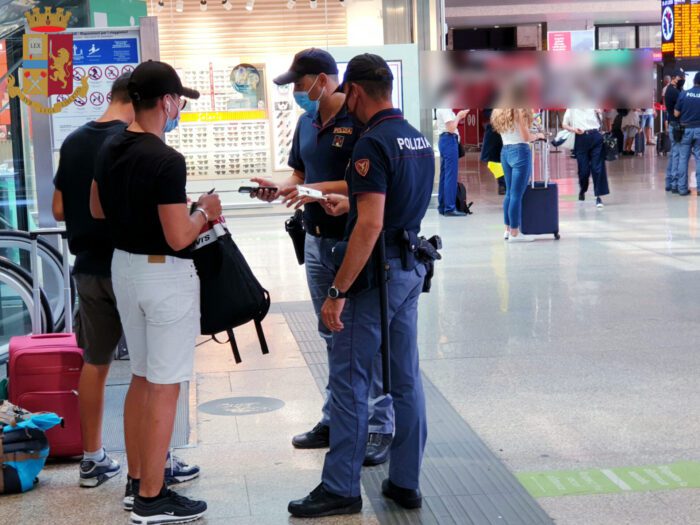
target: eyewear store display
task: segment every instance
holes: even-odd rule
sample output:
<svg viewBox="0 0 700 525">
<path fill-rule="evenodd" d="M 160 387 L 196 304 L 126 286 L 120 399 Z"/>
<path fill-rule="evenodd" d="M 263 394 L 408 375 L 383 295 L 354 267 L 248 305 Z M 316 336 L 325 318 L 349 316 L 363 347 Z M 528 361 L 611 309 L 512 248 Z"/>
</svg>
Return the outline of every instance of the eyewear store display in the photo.
<svg viewBox="0 0 700 525">
<path fill-rule="evenodd" d="M 189 101 L 183 112 L 181 122 L 177 129 L 166 136 L 167 143 L 185 155 L 189 179 L 246 179 L 257 176 L 267 176 L 271 173 L 269 126 L 266 108 L 264 84 L 264 71 L 262 67 L 245 64 L 229 68 L 214 68 L 210 63 L 206 69 L 193 70 L 189 69 L 179 70 L 183 83 L 200 91 L 201 97 L 197 100 Z"/>
<path fill-rule="evenodd" d="M 180 75 L 184 85 L 199 90 L 200 99 L 188 101 L 178 129 L 167 135 L 167 142 L 185 155 L 188 163 L 188 191 L 193 195 L 214 188 L 232 203 L 251 205 L 251 200 L 238 194 L 238 187 L 253 177 L 280 178 L 291 171 L 287 164 L 295 127 L 302 112 L 293 100 L 293 86 L 275 86 L 271 79 L 287 70 L 296 51 L 316 45 L 329 48 L 350 46 L 350 12 L 337 0 L 311 8 L 308 2 L 298 2 L 287 10 L 286 0 L 255 0 L 254 5 L 243 0 L 225 3 L 208 1 L 204 10 L 200 0 L 164 1 L 160 10 L 158 2 L 148 0 L 148 15 L 158 19 L 158 42 L 160 59 L 173 65 Z"/>
</svg>

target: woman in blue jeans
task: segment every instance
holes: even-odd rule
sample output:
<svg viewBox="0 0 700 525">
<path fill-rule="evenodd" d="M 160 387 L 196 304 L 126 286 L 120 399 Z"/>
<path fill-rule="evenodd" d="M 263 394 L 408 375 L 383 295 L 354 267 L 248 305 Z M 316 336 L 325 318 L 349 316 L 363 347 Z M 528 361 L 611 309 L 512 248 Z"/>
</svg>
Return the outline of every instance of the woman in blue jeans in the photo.
<svg viewBox="0 0 700 525">
<path fill-rule="evenodd" d="M 533 122 L 533 111 L 529 109 L 513 108 L 495 108 L 492 114 L 491 122 L 495 131 L 500 134 L 503 142 L 503 148 L 501 152 L 501 162 L 504 171 L 506 186 L 506 196 L 504 200 L 504 222 L 505 226 L 504 239 L 513 242 L 533 241 L 533 237 L 525 235 L 520 233 L 522 209 L 522 199 L 531 175 L 532 155 L 529 143 L 535 140 L 544 139 L 544 135 L 540 133 L 532 134 L 530 128 Z"/>
</svg>

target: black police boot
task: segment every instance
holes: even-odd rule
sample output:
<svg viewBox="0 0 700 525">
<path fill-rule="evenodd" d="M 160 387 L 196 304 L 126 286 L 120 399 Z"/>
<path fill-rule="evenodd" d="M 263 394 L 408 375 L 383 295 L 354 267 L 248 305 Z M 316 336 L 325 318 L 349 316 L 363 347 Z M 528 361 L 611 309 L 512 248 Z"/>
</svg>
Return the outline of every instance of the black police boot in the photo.
<svg viewBox="0 0 700 525">
<path fill-rule="evenodd" d="M 361 512 L 362 506 L 362 500 L 361 496 L 355 497 L 344 497 L 333 494 L 325 490 L 322 483 L 308 495 L 302 499 L 290 502 L 288 508 L 289 513 L 296 517 L 307 518 L 330 516 L 334 515 L 355 514 Z"/>
<path fill-rule="evenodd" d="M 374 466 L 384 464 L 388 459 L 391 445 L 394 437 L 390 434 L 369 433 L 365 457 L 363 464 L 365 466 Z"/>
<path fill-rule="evenodd" d="M 295 448 L 304 449 L 316 449 L 329 447 L 329 427 L 320 423 L 318 423 L 313 429 L 305 433 L 293 437 L 292 443 Z"/>
<path fill-rule="evenodd" d="M 422 495 L 419 489 L 407 489 L 399 487 L 393 483 L 388 478 L 382 482 L 382 492 L 385 497 L 393 500 L 402 507 L 408 509 L 417 509 L 422 507 Z"/>
</svg>

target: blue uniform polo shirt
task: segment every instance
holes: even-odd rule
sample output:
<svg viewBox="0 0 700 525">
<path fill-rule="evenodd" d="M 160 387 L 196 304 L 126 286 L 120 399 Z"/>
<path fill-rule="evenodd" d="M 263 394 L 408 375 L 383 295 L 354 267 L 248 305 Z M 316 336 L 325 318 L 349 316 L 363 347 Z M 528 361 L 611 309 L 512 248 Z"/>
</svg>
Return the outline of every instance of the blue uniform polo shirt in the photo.
<svg viewBox="0 0 700 525">
<path fill-rule="evenodd" d="M 387 233 L 387 244 L 395 243 L 396 235 L 405 230 L 419 232 L 432 195 L 435 173 L 435 163 L 433 147 L 425 137 L 405 120 L 400 109 L 388 109 L 378 112 L 368 123 L 366 129 L 358 140 L 352 155 L 352 162 L 348 170 L 348 181 L 350 197 L 350 209 L 347 234 L 349 236 L 357 221 L 357 196 L 366 193 L 380 193 L 386 196 L 384 228 Z"/>
<path fill-rule="evenodd" d="M 681 93 L 676 104 L 675 109 L 680 112 L 680 123 L 687 128 L 700 128 L 700 86 L 695 86 L 687 91 Z"/>
<path fill-rule="evenodd" d="M 288 163 L 291 168 L 304 173 L 306 184 L 344 180 L 346 171 L 353 149 L 362 129 L 349 115 L 345 106 L 323 127 L 319 111 L 314 114 L 308 112 L 301 116 L 297 124 Z M 311 233 L 329 238 L 343 238 L 348 216 L 335 217 L 329 216 L 318 202 L 305 205 L 304 214 L 305 228 Z"/>
</svg>

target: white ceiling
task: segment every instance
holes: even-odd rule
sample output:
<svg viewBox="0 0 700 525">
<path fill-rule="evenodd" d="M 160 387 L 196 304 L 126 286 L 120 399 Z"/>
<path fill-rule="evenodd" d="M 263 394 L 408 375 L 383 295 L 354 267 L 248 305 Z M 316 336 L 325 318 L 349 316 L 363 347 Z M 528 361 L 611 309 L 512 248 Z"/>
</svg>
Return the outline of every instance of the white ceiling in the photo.
<svg viewBox="0 0 700 525">
<path fill-rule="evenodd" d="M 546 22 L 564 26 L 571 25 L 571 29 L 591 27 L 597 24 L 616 23 L 657 23 L 660 19 L 660 3 L 656 0 L 617 0 L 613 1 L 569 0 L 538 0 L 533 3 L 525 3 L 521 0 L 500 0 L 496 3 L 485 4 L 485 0 L 446 0 L 446 21 L 449 27 L 464 27 L 498 25 L 511 26 L 525 24 Z"/>
</svg>

